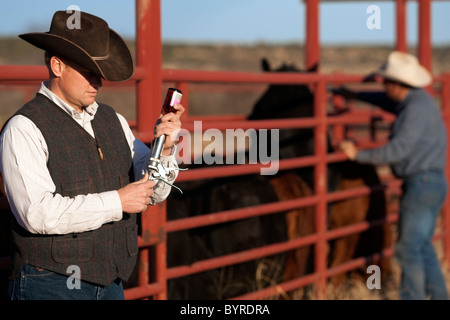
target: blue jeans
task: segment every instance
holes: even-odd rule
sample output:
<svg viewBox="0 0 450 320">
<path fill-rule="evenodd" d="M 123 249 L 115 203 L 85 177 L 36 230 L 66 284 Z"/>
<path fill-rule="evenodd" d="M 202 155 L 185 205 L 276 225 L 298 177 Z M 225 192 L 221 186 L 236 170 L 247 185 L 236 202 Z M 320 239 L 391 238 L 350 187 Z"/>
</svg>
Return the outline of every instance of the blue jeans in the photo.
<svg viewBox="0 0 450 320">
<path fill-rule="evenodd" d="M 398 226 L 398 238 L 395 248 L 395 257 L 399 263 L 402 271 L 400 289 L 400 299 L 419 300 L 427 298 L 441 300 L 448 300 L 445 280 L 432 241 L 438 216 L 447 192 L 447 184 L 444 173 L 440 171 L 429 171 L 413 175 L 405 180 L 402 187 L 403 193 L 400 203 L 400 214 Z"/>
<path fill-rule="evenodd" d="M 124 300 L 124 295 L 122 281 L 118 279 L 106 287 L 80 281 L 79 289 L 75 286 L 73 280 L 68 276 L 41 269 L 27 264 L 22 269 L 19 275 L 13 280 L 9 281 L 9 298 L 12 300 Z"/>
</svg>

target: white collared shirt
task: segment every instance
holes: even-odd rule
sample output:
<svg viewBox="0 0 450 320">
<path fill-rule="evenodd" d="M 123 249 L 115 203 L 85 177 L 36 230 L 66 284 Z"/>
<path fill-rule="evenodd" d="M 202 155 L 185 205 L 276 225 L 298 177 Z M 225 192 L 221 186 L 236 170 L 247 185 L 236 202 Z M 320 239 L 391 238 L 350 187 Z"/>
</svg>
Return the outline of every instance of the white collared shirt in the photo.
<svg viewBox="0 0 450 320">
<path fill-rule="evenodd" d="M 56 188 L 47 167 L 48 155 L 48 148 L 42 133 L 30 119 L 21 115 L 11 117 L 0 138 L 0 168 L 7 197 L 12 211 L 20 225 L 30 232 L 40 234 L 64 234 L 87 231 L 97 229 L 103 224 L 122 219 L 122 206 L 117 190 L 72 197 L 64 197 L 59 194 L 54 194 Z M 125 118 L 121 115 L 117 114 L 129 145 L 134 164 L 136 180 L 141 178 L 149 160 L 150 150 L 145 144 L 135 138 Z M 94 117 L 98 107 L 96 102 L 89 106 L 80 114 L 52 92 L 42 83 L 39 92 L 47 97 L 73 117 L 86 131 L 94 137 L 91 121 Z M 165 200 L 172 188 L 163 182 L 157 182 L 152 199 L 155 204 Z M 175 150 L 172 150 L 172 155 L 167 157 L 161 156 L 162 162 L 167 166 L 178 166 L 174 154 Z M 68 166 L 73 166 L 73 170 L 77 169 L 76 164 L 67 163 Z M 171 183 L 176 179 L 177 170 L 174 176 Z"/>
</svg>

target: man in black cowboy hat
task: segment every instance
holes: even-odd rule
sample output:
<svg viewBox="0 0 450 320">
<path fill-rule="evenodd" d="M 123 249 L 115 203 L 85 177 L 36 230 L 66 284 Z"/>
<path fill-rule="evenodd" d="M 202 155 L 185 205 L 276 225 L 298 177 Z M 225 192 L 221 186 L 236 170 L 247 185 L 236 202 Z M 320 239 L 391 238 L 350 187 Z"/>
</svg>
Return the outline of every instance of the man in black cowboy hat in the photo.
<svg viewBox="0 0 450 320">
<path fill-rule="evenodd" d="M 9 294 L 12 299 L 124 299 L 122 280 L 127 281 L 134 268 L 138 252 L 136 214 L 147 209 L 148 205 L 165 200 L 170 191 L 170 185 L 149 180 L 146 168 L 151 149 L 135 138 L 125 118 L 106 105 L 95 101 L 103 79 L 110 81 L 125 81 L 132 76 L 134 67 L 131 55 L 124 41 L 101 18 L 80 11 L 80 28 L 69 29 L 66 23 L 70 15 L 64 11 L 54 13 L 49 32 L 21 34 L 21 38 L 45 51 L 45 61 L 49 71 L 49 80 L 43 83 L 37 95 L 14 114 L 3 127 L 0 145 L 0 167 L 8 200 L 14 216 L 12 230 L 14 250 L 10 268 Z M 164 114 L 156 128 L 155 137 L 166 135 L 161 161 L 165 166 L 177 167 L 174 155 L 174 133 L 181 128 L 180 116 L 184 111 L 183 105 L 177 104 L 175 113 Z M 174 182 L 176 174 L 168 181 Z"/>
<path fill-rule="evenodd" d="M 422 88 L 431 84 L 432 78 L 430 73 L 420 64 L 415 56 L 403 52 L 393 51 L 389 55 L 386 63 L 375 73 L 383 79 L 385 92 L 365 92 L 355 93 L 344 89 L 338 93 L 371 103 L 395 114 L 396 118 L 387 144 L 378 148 L 363 150 L 358 150 L 352 141 L 344 141 L 340 147 L 350 160 L 378 165 L 389 164 L 394 174 L 403 180 L 399 212 L 398 237 L 395 248 L 395 256 L 402 270 L 400 289 L 400 299 L 429 299 L 448 300 L 448 295 L 445 280 L 432 242 L 437 218 L 447 193 L 447 183 L 445 175 L 447 137 L 446 129 L 437 105 L 429 94 Z"/>
</svg>

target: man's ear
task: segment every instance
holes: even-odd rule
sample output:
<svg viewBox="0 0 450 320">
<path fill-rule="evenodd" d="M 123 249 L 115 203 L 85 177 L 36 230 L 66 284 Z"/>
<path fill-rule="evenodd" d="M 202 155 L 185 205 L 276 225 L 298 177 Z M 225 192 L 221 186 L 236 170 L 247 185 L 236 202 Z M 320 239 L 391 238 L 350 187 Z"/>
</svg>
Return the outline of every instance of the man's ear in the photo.
<svg viewBox="0 0 450 320">
<path fill-rule="evenodd" d="M 62 73 L 63 66 L 63 62 L 58 58 L 56 56 L 52 56 L 50 60 L 50 65 L 51 71 L 55 77 L 60 77 Z"/>
</svg>

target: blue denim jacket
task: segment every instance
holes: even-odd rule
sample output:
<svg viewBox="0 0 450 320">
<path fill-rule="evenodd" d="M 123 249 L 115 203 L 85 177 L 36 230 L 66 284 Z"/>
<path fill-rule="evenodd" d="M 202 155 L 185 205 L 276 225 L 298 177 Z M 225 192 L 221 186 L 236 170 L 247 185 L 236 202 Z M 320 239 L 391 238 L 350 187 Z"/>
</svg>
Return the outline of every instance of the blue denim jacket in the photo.
<svg viewBox="0 0 450 320">
<path fill-rule="evenodd" d="M 412 89 L 405 99 L 397 104 L 387 97 L 384 92 L 362 92 L 358 94 L 358 99 L 377 105 L 386 110 L 395 114 L 396 118 L 392 128 L 388 143 L 380 148 L 361 150 L 357 153 L 356 161 L 363 163 L 369 163 L 377 165 L 384 164 L 389 164 L 397 177 L 404 178 L 416 173 L 431 170 L 444 170 L 446 161 L 447 132 L 439 108 L 431 96 L 424 89 Z"/>
</svg>

